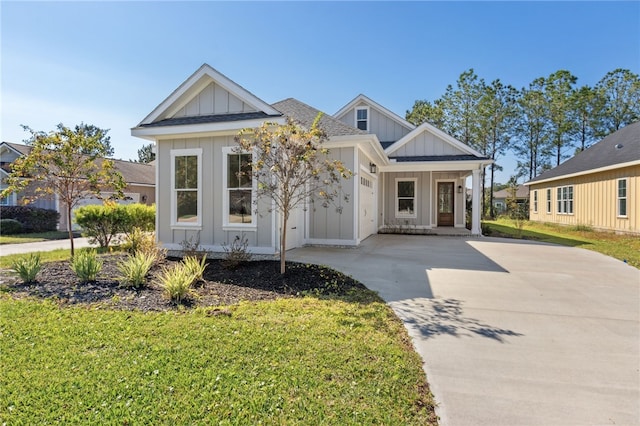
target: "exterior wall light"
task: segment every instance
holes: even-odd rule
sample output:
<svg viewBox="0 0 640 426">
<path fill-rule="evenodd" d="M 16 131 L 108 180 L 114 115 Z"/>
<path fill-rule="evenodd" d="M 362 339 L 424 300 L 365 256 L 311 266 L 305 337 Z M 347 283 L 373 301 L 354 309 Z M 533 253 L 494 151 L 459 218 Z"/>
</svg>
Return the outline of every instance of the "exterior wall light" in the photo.
<svg viewBox="0 0 640 426">
<path fill-rule="evenodd" d="M 460 194 L 464 193 L 463 192 L 463 188 L 462 185 L 459 185 L 457 188 L 457 192 Z"/>
<path fill-rule="evenodd" d="M 377 165 L 374 163 L 370 162 L 369 167 L 370 167 L 370 171 L 373 175 L 374 174 L 377 172 Z"/>
</svg>

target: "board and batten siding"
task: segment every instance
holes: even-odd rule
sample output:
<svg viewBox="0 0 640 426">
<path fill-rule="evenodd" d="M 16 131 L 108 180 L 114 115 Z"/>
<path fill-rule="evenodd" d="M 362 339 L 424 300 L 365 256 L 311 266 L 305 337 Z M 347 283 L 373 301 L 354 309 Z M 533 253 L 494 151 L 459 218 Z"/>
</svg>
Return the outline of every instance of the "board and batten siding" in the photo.
<svg viewBox="0 0 640 426">
<path fill-rule="evenodd" d="M 214 82 L 212 82 L 207 86 L 196 96 L 177 112 L 173 117 L 175 118 L 207 115 L 255 112 L 256 109 L 248 105 L 238 98 Z"/>
<path fill-rule="evenodd" d="M 237 146 L 232 135 L 211 137 L 162 140 L 157 142 L 158 196 L 156 201 L 157 215 L 157 230 L 158 240 L 163 243 L 177 245 L 190 239 L 195 242 L 199 236 L 199 241 L 202 246 L 219 246 L 223 244 L 229 244 L 238 236 L 247 238 L 249 247 L 271 247 L 275 246 L 272 236 L 272 213 L 268 212 L 271 203 L 263 198 L 258 204 L 257 227 L 251 230 L 231 231 L 223 229 L 223 180 L 226 176 L 223 166 L 223 147 Z M 201 184 L 202 198 L 202 225 L 200 229 L 182 229 L 171 226 L 171 149 L 202 148 L 202 180 Z"/>
<path fill-rule="evenodd" d="M 309 205 L 309 239 L 316 240 L 339 241 L 337 240 L 354 241 L 356 238 L 354 231 L 354 215 L 356 211 L 355 203 L 356 204 L 354 188 L 355 182 L 359 179 L 355 177 L 357 172 L 355 168 L 355 150 L 352 146 L 343 148 L 334 148 L 330 149 L 330 155 L 332 159 L 339 160 L 349 169 L 354 172 L 354 176 L 347 180 L 342 180 L 341 183 L 343 193 L 348 195 L 350 201 L 345 201 L 343 196 L 339 196 L 327 207 L 322 207 L 322 201 L 317 199 Z M 342 212 L 337 212 L 338 208 L 342 208 Z"/>
<path fill-rule="evenodd" d="M 433 134 L 429 132 L 422 132 L 414 138 L 393 152 L 393 156 L 432 156 L 455 155 L 464 155 L 469 153 L 464 152 Z"/>
<path fill-rule="evenodd" d="M 536 184 L 530 184 L 530 220 L 540 222 L 547 222 L 568 225 L 585 225 L 601 230 L 640 234 L 640 165 L 623 168 Z M 557 212 L 557 188 L 563 186 L 573 186 L 573 194 L 574 203 L 573 214 L 561 214 Z M 627 217 L 617 217 L 617 188 L 618 180 L 627 178 Z M 546 189 L 551 189 L 551 196 L 552 204 L 551 213 L 547 213 L 546 204 Z M 538 190 L 538 208 L 536 213 L 533 209 L 533 193 Z"/>
<path fill-rule="evenodd" d="M 384 174 L 384 213 L 383 211 L 384 222 L 380 224 L 385 227 L 404 226 L 409 226 L 430 227 L 431 222 L 430 209 L 432 195 L 431 190 L 431 176 L 432 172 L 389 172 Z M 416 218 L 396 218 L 396 183 L 397 179 L 416 179 L 416 201 L 415 206 L 416 214 Z"/>
<path fill-rule="evenodd" d="M 378 138 L 379 141 L 386 142 L 397 141 L 410 132 L 411 130 L 402 125 L 396 121 L 389 118 L 387 115 L 383 114 L 376 109 L 364 103 L 359 103 L 358 105 L 344 114 L 340 119 L 344 123 L 355 128 L 355 109 L 365 107 L 369 107 L 369 128 L 368 133 L 375 134 Z"/>
</svg>

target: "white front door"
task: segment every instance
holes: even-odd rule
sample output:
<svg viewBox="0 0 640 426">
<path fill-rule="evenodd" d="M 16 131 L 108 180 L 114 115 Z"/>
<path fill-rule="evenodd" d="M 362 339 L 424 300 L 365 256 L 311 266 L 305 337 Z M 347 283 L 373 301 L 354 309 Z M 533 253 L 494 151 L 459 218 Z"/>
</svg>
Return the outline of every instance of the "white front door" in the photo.
<svg viewBox="0 0 640 426">
<path fill-rule="evenodd" d="M 303 246 L 304 230 L 304 211 L 301 205 L 289 213 L 290 214 L 287 225 L 286 246 L 287 250 L 294 248 Z"/>
<path fill-rule="evenodd" d="M 376 187 L 375 189 L 376 182 L 373 176 L 361 170 L 359 180 L 359 239 L 362 240 L 372 234 L 376 233 L 377 224 L 376 219 Z"/>
</svg>

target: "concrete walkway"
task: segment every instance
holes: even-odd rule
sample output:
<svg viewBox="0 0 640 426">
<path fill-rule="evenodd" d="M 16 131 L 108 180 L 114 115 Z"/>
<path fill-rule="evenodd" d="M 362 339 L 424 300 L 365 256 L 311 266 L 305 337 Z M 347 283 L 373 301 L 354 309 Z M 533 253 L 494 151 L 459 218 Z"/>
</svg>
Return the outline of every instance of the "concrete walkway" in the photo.
<svg viewBox="0 0 640 426">
<path fill-rule="evenodd" d="M 420 236 L 376 235 L 366 240 L 361 247 L 352 249 L 310 247 L 292 250 L 287 259 L 329 265 L 350 275 L 379 292 L 405 324 L 417 350 L 423 358 L 425 371 L 438 405 L 437 412 L 443 425 L 640 425 L 640 271 L 612 258 L 587 250 L 506 239 Z"/>
<path fill-rule="evenodd" d="M 8 244 L 0 245 L 0 256 L 4 256 L 14 254 L 24 254 L 39 251 L 50 251 L 58 249 L 70 249 L 70 242 L 67 238 L 62 240 L 54 240 L 30 243 Z M 93 246 L 88 242 L 88 238 L 74 238 L 74 248 L 83 248 Z"/>
</svg>

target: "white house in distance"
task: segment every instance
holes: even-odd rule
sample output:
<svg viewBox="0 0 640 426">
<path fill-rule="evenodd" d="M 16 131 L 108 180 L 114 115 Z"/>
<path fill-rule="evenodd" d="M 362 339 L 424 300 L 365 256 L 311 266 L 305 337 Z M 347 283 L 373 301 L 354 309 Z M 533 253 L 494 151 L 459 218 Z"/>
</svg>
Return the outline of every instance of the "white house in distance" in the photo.
<svg viewBox="0 0 640 426">
<path fill-rule="evenodd" d="M 302 127 L 309 127 L 320 111 L 292 98 L 268 104 L 205 63 L 137 125 L 131 134 L 156 143 L 156 172 L 157 238 L 166 248 L 179 250 L 182 242 L 197 239 L 203 248 L 216 252 L 242 234 L 249 242 L 249 248 L 253 253 L 272 254 L 279 250 L 279 217 L 269 211 L 271 200 L 259 199 L 255 213 L 255 181 L 236 179 L 240 164 L 251 159 L 250 154 L 236 153 L 234 138 L 241 129 L 256 127 L 266 121 L 284 124 L 289 117 Z M 340 209 L 322 207 L 309 203 L 291 215 L 287 232 L 287 247 L 292 248 L 308 244 L 354 246 L 381 229 L 400 226 L 425 230 L 450 227 L 465 228 L 465 179 L 472 175 L 472 234 L 480 235 L 481 171 L 491 160 L 429 124 L 415 126 L 363 95 L 359 95 L 332 116 L 324 114 L 319 124 L 329 137 L 325 144 L 332 157 L 339 159 L 354 172 L 354 177 L 343 182 L 343 191 L 350 195 L 348 202 L 341 200 Z"/>
</svg>

